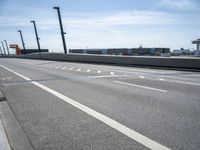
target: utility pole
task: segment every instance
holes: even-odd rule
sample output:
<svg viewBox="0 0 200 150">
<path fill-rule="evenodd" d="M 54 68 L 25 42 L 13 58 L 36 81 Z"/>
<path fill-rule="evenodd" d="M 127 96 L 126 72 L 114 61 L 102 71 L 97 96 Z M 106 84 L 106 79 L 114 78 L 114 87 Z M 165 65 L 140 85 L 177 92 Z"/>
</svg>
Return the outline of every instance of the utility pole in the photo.
<svg viewBox="0 0 200 150">
<path fill-rule="evenodd" d="M 38 47 L 39 51 L 40 52 L 41 52 L 40 45 L 39 41 L 40 39 L 38 36 L 36 25 L 35 21 L 29 21 L 33 23 L 36 37 Z"/>
<path fill-rule="evenodd" d="M 4 53 L 5 57 L 6 55 L 6 53 L 3 41 L 1 41 Z"/>
<path fill-rule="evenodd" d="M 4 40 L 4 41 L 6 45 L 8 55 L 10 56 L 9 49 L 8 45 L 6 40 Z"/>
<path fill-rule="evenodd" d="M 25 49 L 25 44 L 23 38 L 22 32 L 23 31 L 19 30 L 18 31 L 20 34 L 22 44 L 24 51 Z"/>
<path fill-rule="evenodd" d="M 61 19 L 60 8 L 58 7 L 53 7 L 53 9 L 56 9 L 58 14 L 59 21 L 61 33 L 62 41 L 63 43 L 64 53 L 67 54 L 67 49 L 65 39 L 65 34 L 66 34 L 63 30 L 62 20 Z"/>
</svg>

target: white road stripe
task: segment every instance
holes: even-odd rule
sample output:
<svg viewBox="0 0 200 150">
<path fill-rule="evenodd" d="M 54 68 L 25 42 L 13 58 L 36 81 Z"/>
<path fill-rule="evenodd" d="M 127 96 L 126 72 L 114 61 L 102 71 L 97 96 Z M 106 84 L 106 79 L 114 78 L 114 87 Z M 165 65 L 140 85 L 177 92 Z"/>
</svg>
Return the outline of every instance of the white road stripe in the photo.
<svg viewBox="0 0 200 150">
<path fill-rule="evenodd" d="M 159 79 L 160 81 L 164 81 L 164 79 L 160 78 Z"/>
<path fill-rule="evenodd" d="M 52 65 L 50 66 L 49 67 L 49 68 L 53 68 L 57 65 Z"/>
<path fill-rule="evenodd" d="M 69 70 L 73 70 L 75 68 L 72 67 L 70 68 L 69 69 Z"/>
<path fill-rule="evenodd" d="M 142 76 L 139 76 L 139 78 L 144 79 L 146 77 Z"/>
<path fill-rule="evenodd" d="M 132 86 L 133 86 L 145 89 L 157 91 L 167 93 L 168 91 L 160 89 L 150 87 L 144 86 L 139 85 L 125 82 L 119 81 L 113 81 L 120 84 L 122 84 Z"/>
<path fill-rule="evenodd" d="M 81 71 L 81 68 L 80 68 L 78 69 L 77 70 L 77 71 Z"/>
<path fill-rule="evenodd" d="M 111 76 L 112 75 L 116 74 L 114 72 L 110 72 Z"/>
<path fill-rule="evenodd" d="M 99 70 L 99 71 L 96 72 L 100 74 L 101 72 L 103 72 Z"/>
<path fill-rule="evenodd" d="M 65 70 L 69 67 L 66 66 L 61 68 L 63 70 Z"/>
<path fill-rule="evenodd" d="M 166 79 L 165 81 L 167 82 L 180 84 L 191 85 L 200 86 L 200 83 L 195 83 L 188 81 L 183 81 L 179 80 L 181 81 L 175 80 Z"/>
<path fill-rule="evenodd" d="M 59 69 L 63 66 L 57 66 L 53 69 Z"/>
<path fill-rule="evenodd" d="M 90 72 L 90 69 L 89 69 L 85 72 Z"/>
<path fill-rule="evenodd" d="M 88 78 L 94 79 L 101 78 L 107 78 L 118 77 L 125 76 L 123 75 L 103 75 L 101 76 L 89 76 Z"/>
<path fill-rule="evenodd" d="M 72 99 L 46 86 L 34 81 L 31 81 L 31 79 L 12 70 L 4 66 L 0 65 L 0 66 L 9 71 L 17 75 L 35 85 L 57 97 L 66 102 L 77 108 L 90 115 L 104 123 L 116 130 L 120 132 L 134 140 L 153 150 L 171 150 L 165 146 L 158 143 L 131 129 L 116 121 L 94 110 L 80 103 L 79 103 Z"/>
</svg>

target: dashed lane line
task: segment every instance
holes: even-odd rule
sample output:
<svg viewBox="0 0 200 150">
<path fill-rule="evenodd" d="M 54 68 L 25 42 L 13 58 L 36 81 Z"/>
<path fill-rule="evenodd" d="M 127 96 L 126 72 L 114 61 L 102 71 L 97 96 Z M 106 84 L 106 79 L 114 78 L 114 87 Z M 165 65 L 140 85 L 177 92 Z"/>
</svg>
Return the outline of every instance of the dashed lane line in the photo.
<svg viewBox="0 0 200 150">
<path fill-rule="evenodd" d="M 111 76 L 112 75 L 116 74 L 114 72 L 110 72 Z"/>
<path fill-rule="evenodd" d="M 99 73 L 99 74 L 103 72 L 99 70 L 96 72 Z"/>
<path fill-rule="evenodd" d="M 82 68 L 78 68 L 77 71 L 81 71 Z"/>
<path fill-rule="evenodd" d="M 142 76 L 139 76 L 139 78 L 144 79 L 146 77 Z"/>
</svg>

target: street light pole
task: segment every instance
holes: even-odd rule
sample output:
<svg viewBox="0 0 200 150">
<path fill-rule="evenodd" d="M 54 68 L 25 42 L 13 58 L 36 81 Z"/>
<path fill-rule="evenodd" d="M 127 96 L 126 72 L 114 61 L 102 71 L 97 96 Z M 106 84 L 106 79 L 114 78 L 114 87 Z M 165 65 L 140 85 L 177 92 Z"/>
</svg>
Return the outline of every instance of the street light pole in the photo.
<svg viewBox="0 0 200 150">
<path fill-rule="evenodd" d="M 24 51 L 25 49 L 25 44 L 23 38 L 22 31 L 20 30 L 17 31 L 20 33 L 21 40 L 23 47 Z"/>
<path fill-rule="evenodd" d="M 38 47 L 39 51 L 40 52 L 41 52 L 39 40 L 40 38 L 38 36 L 36 25 L 35 21 L 29 21 L 33 23 L 36 37 Z"/>
<path fill-rule="evenodd" d="M 65 34 L 66 34 L 63 30 L 62 20 L 61 19 L 60 8 L 58 7 L 53 7 L 53 9 L 56 9 L 58 13 L 58 15 L 60 27 L 62 40 L 63 43 L 64 53 L 67 54 L 67 49 L 65 39 Z"/>
<path fill-rule="evenodd" d="M 6 40 L 4 40 L 7 50 L 8 55 L 10 56 L 8 45 Z"/>
<path fill-rule="evenodd" d="M 3 41 L 1 41 L 3 49 L 5 55 L 6 57 L 6 53 Z"/>
</svg>

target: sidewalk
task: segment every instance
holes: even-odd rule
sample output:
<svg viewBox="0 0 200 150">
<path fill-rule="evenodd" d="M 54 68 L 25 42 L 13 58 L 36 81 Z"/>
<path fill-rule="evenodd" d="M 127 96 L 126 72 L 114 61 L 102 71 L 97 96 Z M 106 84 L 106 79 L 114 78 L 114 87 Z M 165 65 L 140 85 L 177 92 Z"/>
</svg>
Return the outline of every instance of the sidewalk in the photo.
<svg viewBox="0 0 200 150">
<path fill-rule="evenodd" d="M 0 116 L 0 150 L 11 150 L 10 145 L 8 141 L 8 139 L 5 131 L 1 117 L 1 113 Z M 0 92 L 0 103 L 5 100 L 5 99 L 1 91 Z"/>
</svg>

